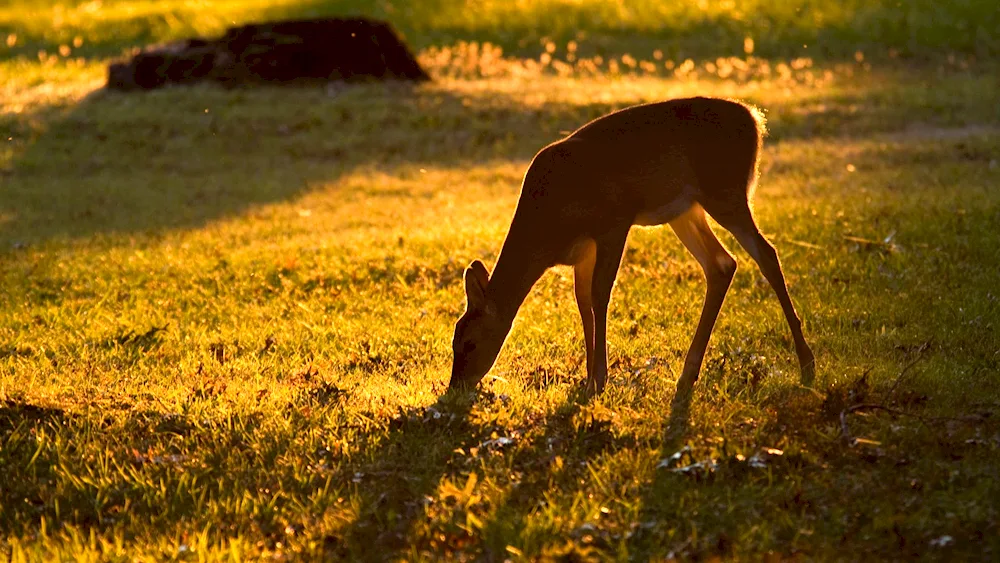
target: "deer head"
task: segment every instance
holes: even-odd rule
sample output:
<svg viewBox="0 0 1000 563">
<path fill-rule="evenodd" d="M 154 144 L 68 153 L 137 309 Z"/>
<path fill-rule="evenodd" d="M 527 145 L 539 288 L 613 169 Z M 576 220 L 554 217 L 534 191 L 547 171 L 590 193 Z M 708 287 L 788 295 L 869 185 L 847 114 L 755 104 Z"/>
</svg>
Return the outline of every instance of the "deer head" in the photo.
<svg viewBox="0 0 1000 563">
<path fill-rule="evenodd" d="M 473 389 L 492 367 L 502 347 L 511 325 L 499 317 L 496 305 L 487 297 L 487 287 L 489 283 L 489 274 L 482 261 L 476 260 L 466 269 L 464 277 L 467 302 L 466 311 L 457 322 L 453 340 L 453 367 L 449 388 Z"/>
</svg>

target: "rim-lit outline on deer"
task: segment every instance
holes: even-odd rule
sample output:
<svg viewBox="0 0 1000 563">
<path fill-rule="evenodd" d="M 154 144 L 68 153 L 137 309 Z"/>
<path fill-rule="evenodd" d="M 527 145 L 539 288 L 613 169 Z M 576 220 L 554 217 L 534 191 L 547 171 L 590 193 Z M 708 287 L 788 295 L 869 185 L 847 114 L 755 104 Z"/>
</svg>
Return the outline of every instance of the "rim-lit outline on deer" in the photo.
<svg viewBox="0 0 1000 563">
<path fill-rule="evenodd" d="M 810 385 L 815 375 L 815 360 L 790 297 L 776 251 L 756 226 L 752 206 L 765 127 L 763 117 L 757 109 L 734 101 L 702 97 L 666 101 L 630 107 L 599 118 L 537 152 L 525 175 L 517 207 L 491 277 L 481 260 L 472 261 L 464 276 L 468 307 L 456 324 L 453 342 L 454 361 L 449 388 L 474 388 L 492 367 L 508 335 L 517 312 L 533 285 L 549 267 L 562 264 L 575 267 L 575 294 L 582 320 L 586 352 L 588 393 L 601 393 L 607 382 L 607 317 L 612 291 L 631 226 L 669 225 L 705 271 L 707 289 L 702 312 L 678 381 L 675 402 L 688 400 L 697 380 L 710 337 L 738 264 L 714 234 L 705 214 L 731 233 L 757 264 L 775 292 L 791 331 L 804 384 Z"/>
</svg>

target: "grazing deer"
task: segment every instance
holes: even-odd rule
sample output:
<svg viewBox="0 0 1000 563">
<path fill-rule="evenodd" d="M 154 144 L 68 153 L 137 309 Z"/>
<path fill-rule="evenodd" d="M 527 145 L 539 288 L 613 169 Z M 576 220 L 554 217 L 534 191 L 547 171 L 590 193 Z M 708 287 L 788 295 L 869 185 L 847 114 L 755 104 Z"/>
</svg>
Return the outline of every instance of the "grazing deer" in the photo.
<svg viewBox="0 0 1000 563">
<path fill-rule="evenodd" d="M 668 224 L 704 270 L 708 285 L 703 310 L 678 382 L 675 401 L 687 400 L 698 377 L 711 334 L 738 263 L 711 231 L 706 213 L 732 233 L 757 264 L 776 293 L 793 336 L 803 382 L 810 384 L 814 376 L 814 356 L 803 336 L 801 324 L 788 293 L 776 251 L 758 229 L 751 208 L 765 126 L 759 111 L 736 102 L 709 98 L 690 98 L 641 105 L 620 110 L 592 121 L 565 138 L 546 146 L 534 157 L 525 175 L 518 204 L 491 278 L 482 261 L 473 261 L 464 274 L 468 308 L 456 324 L 453 342 L 454 362 L 449 387 L 474 388 L 493 366 L 519 308 L 533 285 L 548 268 L 561 263 L 575 268 L 575 295 L 582 319 L 587 361 L 587 391 L 601 393 L 607 378 L 607 310 L 630 227 Z"/>
</svg>

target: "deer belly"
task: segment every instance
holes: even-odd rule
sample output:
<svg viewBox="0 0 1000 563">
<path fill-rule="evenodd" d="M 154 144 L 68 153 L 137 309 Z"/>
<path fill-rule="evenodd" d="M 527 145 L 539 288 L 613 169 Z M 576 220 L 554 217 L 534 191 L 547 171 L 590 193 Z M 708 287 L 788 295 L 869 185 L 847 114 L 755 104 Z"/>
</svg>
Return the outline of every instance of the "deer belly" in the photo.
<svg viewBox="0 0 1000 563">
<path fill-rule="evenodd" d="M 586 237 L 581 237 L 573 242 L 569 249 L 561 256 L 558 262 L 558 264 L 575 266 L 587 261 L 592 261 L 596 253 L 596 244 L 593 238 Z"/>
<path fill-rule="evenodd" d="M 634 220 L 634 225 L 647 226 L 652 226 L 666 224 L 679 216 L 692 207 L 695 203 L 694 196 L 686 191 L 678 197 L 654 208 L 641 210 Z"/>
</svg>

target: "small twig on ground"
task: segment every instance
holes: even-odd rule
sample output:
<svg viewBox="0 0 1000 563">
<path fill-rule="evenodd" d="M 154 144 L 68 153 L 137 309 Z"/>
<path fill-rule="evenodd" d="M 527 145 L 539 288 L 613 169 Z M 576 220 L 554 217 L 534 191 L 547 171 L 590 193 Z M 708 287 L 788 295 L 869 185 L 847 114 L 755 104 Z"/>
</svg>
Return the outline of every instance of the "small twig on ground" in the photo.
<svg viewBox="0 0 1000 563">
<path fill-rule="evenodd" d="M 874 240 L 861 237 L 846 235 L 842 239 L 862 245 L 880 247 L 891 250 L 896 247 L 894 244 L 890 242 Z"/>
<path fill-rule="evenodd" d="M 994 408 L 1000 408 L 1000 402 L 975 402 L 970 404 L 969 403 L 969 407 L 976 408 L 987 408 L 985 407 Z"/>
<path fill-rule="evenodd" d="M 854 444 L 854 439 L 851 435 L 847 422 L 847 409 L 841 411 L 840 416 L 841 430 L 842 432 L 841 437 L 847 444 L 852 445 Z"/>
<path fill-rule="evenodd" d="M 924 422 L 939 422 L 943 421 L 960 422 L 971 422 L 980 420 L 983 418 L 975 415 L 957 417 L 941 416 L 928 416 L 889 407 L 881 404 L 864 403 L 854 405 L 843 412 L 848 414 L 855 412 L 865 410 L 882 410 L 898 416 L 907 416 L 915 418 Z"/>
<path fill-rule="evenodd" d="M 847 422 L 847 415 L 855 412 L 867 410 L 881 410 L 897 416 L 904 416 L 911 417 L 916 419 L 933 431 L 934 427 L 929 423 L 934 422 L 972 422 L 981 421 L 983 417 L 971 416 L 958 417 L 936 416 L 927 416 L 890 407 L 882 404 L 866 403 L 860 403 L 852 406 L 841 411 L 840 416 L 842 435 L 843 439 L 852 445 L 856 439 L 850 434 Z"/>
<path fill-rule="evenodd" d="M 916 356 L 908 363 L 904 366 L 888 391 L 885 396 L 885 401 L 887 402 L 908 371 L 924 358 L 925 353 L 930 347 L 930 340 L 922 344 L 916 351 Z"/>
<path fill-rule="evenodd" d="M 856 412 L 864 410 L 882 410 L 898 416 L 909 416 L 915 418 L 925 425 L 929 426 L 925 417 L 917 414 L 899 410 L 879 404 L 861 403 L 852 406 L 841 411 L 840 418 L 842 434 L 842 438 L 850 445 L 854 445 L 857 439 L 852 436 L 849 430 L 847 419 L 847 415 Z"/>
<path fill-rule="evenodd" d="M 785 238 L 781 238 L 780 242 L 791 244 L 805 248 L 816 250 L 823 250 L 824 247 L 816 244 L 798 240 Z"/>
<path fill-rule="evenodd" d="M 850 432 L 847 420 L 848 415 L 855 412 L 866 410 L 881 410 L 897 416 L 906 416 L 915 418 L 930 429 L 931 427 L 928 421 L 951 420 L 960 420 L 969 421 L 966 419 L 947 417 L 929 417 L 893 408 L 887 405 L 893 394 L 908 372 L 920 361 L 924 358 L 926 352 L 930 347 L 930 342 L 926 341 L 916 351 L 916 356 L 903 367 L 886 393 L 883 403 L 861 403 L 853 405 L 841 411 L 840 418 L 842 437 L 847 443 L 852 445 L 857 441 Z"/>
</svg>

